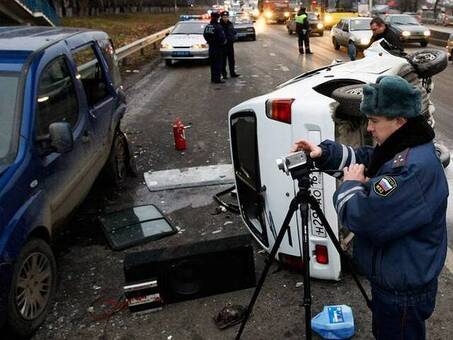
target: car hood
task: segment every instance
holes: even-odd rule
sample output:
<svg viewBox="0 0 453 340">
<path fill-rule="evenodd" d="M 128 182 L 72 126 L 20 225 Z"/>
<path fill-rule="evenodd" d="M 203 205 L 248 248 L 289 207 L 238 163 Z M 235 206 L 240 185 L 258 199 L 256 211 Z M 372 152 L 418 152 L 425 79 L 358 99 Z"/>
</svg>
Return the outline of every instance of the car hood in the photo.
<svg viewBox="0 0 453 340">
<path fill-rule="evenodd" d="M 206 44 L 206 40 L 204 38 L 202 34 L 173 34 L 175 35 L 170 35 L 165 38 L 162 42 L 162 43 L 171 44 L 172 46 L 181 47 L 188 47 L 195 44 Z"/>
<path fill-rule="evenodd" d="M 359 31 L 352 31 L 351 34 L 353 38 L 358 40 L 362 39 L 366 39 L 370 40 L 372 36 L 372 31 L 370 30 L 361 30 Z"/>
<path fill-rule="evenodd" d="M 426 30 L 427 30 L 424 26 L 418 25 L 392 25 L 392 27 L 394 27 L 401 31 L 418 32 L 423 32 Z"/>
</svg>

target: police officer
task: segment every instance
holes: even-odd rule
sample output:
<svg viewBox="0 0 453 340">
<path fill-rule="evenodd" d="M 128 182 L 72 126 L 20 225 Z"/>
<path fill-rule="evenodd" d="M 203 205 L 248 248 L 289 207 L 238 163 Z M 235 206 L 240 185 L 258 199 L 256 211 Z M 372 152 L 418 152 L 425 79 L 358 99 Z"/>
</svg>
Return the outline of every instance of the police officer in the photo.
<svg viewBox="0 0 453 340">
<path fill-rule="evenodd" d="M 209 54 L 211 70 L 211 82 L 216 83 L 225 83 L 221 79 L 221 75 L 225 51 L 225 47 L 227 42 L 224 31 L 222 27 L 218 22 L 220 15 L 218 12 L 211 12 L 211 18 L 210 23 L 205 27 L 203 35 L 209 46 Z"/>
<path fill-rule="evenodd" d="M 296 32 L 298 35 L 298 39 L 299 53 L 304 55 L 304 45 L 305 47 L 305 53 L 312 54 L 309 44 L 309 31 L 310 29 L 308 16 L 306 12 L 306 8 L 301 7 L 297 14 L 295 18 L 296 26 Z"/>
<path fill-rule="evenodd" d="M 356 234 L 354 244 L 354 258 L 358 266 L 366 275 L 371 284 L 372 300 L 372 331 L 377 340 L 403 339 L 408 340 L 425 339 L 425 322 L 434 311 L 438 276 L 445 262 L 447 247 L 446 215 L 448 186 L 444 172 L 433 145 L 434 131 L 420 114 L 421 108 L 421 92 L 399 76 L 384 76 L 378 78 L 376 84 L 364 86 L 361 110 L 368 119 L 368 129 L 377 143 L 376 147 L 361 147 L 355 150 L 348 146 L 329 141 L 317 145 L 305 140 L 298 140 L 291 151 L 306 150 L 320 169 L 343 169 L 343 182 L 334 194 L 334 205 L 342 224 Z"/>
<path fill-rule="evenodd" d="M 224 30 L 227 41 L 223 63 L 222 74 L 224 79 L 228 78 L 227 77 L 226 66 L 228 60 L 228 64 L 231 77 L 239 77 L 239 74 L 235 72 L 235 64 L 234 47 L 234 43 L 237 39 L 237 34 L 234 28 L 233 24 L 229 19 L 229 12 L 224 10 L 221 14 L 221 18 L 220 23 Z"/>
</svg>

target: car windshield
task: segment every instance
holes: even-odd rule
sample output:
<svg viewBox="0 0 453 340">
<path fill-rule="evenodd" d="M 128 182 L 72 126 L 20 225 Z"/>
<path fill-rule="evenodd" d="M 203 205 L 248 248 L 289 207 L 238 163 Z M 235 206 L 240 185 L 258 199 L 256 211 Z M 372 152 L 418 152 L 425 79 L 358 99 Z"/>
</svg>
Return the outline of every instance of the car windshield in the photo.
<svg viewBox="0 0 453 340">
<path fill-rule="evenodd" d="M 15 155 L 17 139 L 18 135 L 15 128 L 17 124 L 16 119 L 16 104 L 19 80 L 19 76 L 17 74 L 5 73 L 0 73 L 0 148 L 0 167 L 3 167 L 11 162 L 11 158 Z"/>
<path fill-rule="evenodd" d="M 370 30 L 370 25 L 371 19 L 357 19 L 355 20 L 351 20 L 350 23 L 350 29 L 351 31 L 366 30 Z"/>
<path fill-rule="evenodd" d="M 399 16 L 393 16 L 390 18 L 390 22 L 391 24 L 400 25 L 418 25 L 418 23 L 415 18 L 408 15 L 403 15 Z"/>
<path fill-rule="evenodd" d="M 172 33 L 173 34 L 203 34 L 206 23 L 198 22 L 185 22 L 177 24 Z"/>
</svg>

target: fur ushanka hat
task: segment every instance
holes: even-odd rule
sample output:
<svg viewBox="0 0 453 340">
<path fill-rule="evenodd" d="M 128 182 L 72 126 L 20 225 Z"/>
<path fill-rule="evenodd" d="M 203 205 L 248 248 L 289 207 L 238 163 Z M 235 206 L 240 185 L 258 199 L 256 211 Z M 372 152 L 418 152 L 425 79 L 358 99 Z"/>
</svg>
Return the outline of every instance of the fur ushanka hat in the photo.
<svg viewBox="0 0 453 340">
<path fill-rule="evenodd" d="M 368 84 L 363 86 L 363 95 L 360 107 L 361 112 L 367 116 L 385 116 L 391 118 L 399 117 L 412 118 L 421 114 L 421 92 L 415 87 L 399 76 L 382 76 L 377 79 L 376 84 Z"/>
</svg>

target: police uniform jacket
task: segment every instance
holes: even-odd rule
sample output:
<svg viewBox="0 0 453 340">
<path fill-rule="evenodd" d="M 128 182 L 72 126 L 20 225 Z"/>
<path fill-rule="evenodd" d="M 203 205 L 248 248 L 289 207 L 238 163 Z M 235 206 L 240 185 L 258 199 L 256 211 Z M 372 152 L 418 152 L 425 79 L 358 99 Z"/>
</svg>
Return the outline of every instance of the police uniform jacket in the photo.
<svg viewBox="0 0 453 340">
<path fill-rule="evenodd" d="M 225 33 L 221 25 L 217 22 L 212 22 L 205 26 L 203 35 L 209 46 L 209 50 L 216 50 L 220 49 L 225 45 L 227 41 L 226 38 Z"/>
<path fill-rule="evenodd" d="M 296 16 L 295 18 L 296 26 L 296 33 L 302 33 L 302 30 L 310 31 L 308 30 L 310 29 L 308 16 L 306 12 L 299 11 Z"/>
<path fill-rule="evenodd" d="M 224 30 L 226 39 L 228 44 L 233 44 L 237 39 L 237 33 L 232 22 L 228 20 L 225 24 L 225 22 L 221 20 L 220 23 Z"/>
<path fill-rule="evenodd" d="M 436 155 L 433 143 L 428 142 L 405 150 L 396 154 L 393 158 L 383 163 L 366 184 L 353 180 L 344 181 L 334 194 L 334 205 L 341 223 L 356 235 L 354 242 L 354 258 L 359 268 L 367 277 L 373 285 L 393 294 L 416 292 L 430 285 L 434 280 L 437 285 L 437 277 L 442 269 L 445 260 L 447 247 L 446 214 L 448 186 L 442 165 Z M 317 164 L 320 169 L 340 169 L 354 163 L 361 163 L 367 167 L 375 149 L 371 147 L 361 147 L 355 150 L 351 147 L 326 140 L 320 145 L 323 151 L 322 157 Z"/>
</svg>

